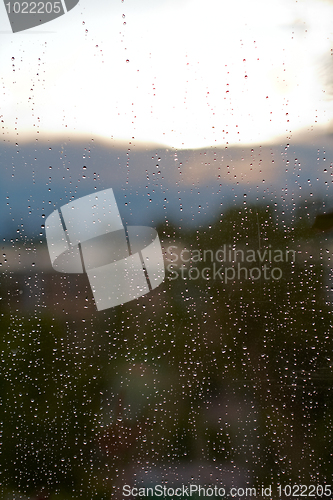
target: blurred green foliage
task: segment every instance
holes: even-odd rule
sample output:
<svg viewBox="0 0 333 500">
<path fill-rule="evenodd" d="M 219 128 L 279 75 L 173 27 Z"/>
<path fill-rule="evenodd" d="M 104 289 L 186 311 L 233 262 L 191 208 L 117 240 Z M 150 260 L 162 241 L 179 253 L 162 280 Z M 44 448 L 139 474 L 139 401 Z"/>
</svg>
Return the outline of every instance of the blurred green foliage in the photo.
<svg viewBox="0 0 333 500">
<path fill-rule="evenodd" d="M 303 252 L 294 263 L 281 263 L 283 279 L 224 283 L 218 280 L 170 280 L 167 273 L 165 281 L 157 290 L 135 301 L 101 313 L 76 308 L 76 292 L 71 296 L 71 279 L 62 286 L 70 309 L 54 314 L 51 306 L 28 308 L 30 303 L 7 295 L 8 279 L 2 282 L 0 395 L 1 451 L 0 459 L 2 498 L 13 498 L 14 490 L 36 499 L 38 492 L 51 499 L 109 499 L 128 477 L 148 466 L 172 468 L 177 464 L 211 463 L 217 468 L 228 466 L 250 472 L 254 484 L 268 484 L 279 481 L 310 484 L 318 477 L 321 484 L 332 475 L 332 375 L 331 304 L 327 289 L 329 268 L 320 255 L 327 242 L 312 233 L 310 222 L 300 217 L 290 230 L 276 219 L 273 207 L 247 206 L 228 210 L 210 227 L 184 232 L 167 223 L 157 229 L 164 246 L 173 244 L 183 248 L 216 250 L 224 244 L 245 245 L 249 248 L 288 248 Z M 20 281 L 11 275 L 13 291 Z"/>
</svg>

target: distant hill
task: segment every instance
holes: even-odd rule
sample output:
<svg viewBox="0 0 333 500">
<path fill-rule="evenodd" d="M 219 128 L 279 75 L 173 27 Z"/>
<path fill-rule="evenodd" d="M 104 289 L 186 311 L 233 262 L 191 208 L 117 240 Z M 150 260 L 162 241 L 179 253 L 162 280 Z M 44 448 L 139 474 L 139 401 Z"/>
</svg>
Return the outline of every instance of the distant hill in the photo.
<svg viewBox="0 0 333 500">
<path fill-rule="evenodd" d="M 258 201 L 277 204 L 279 209 L 290 213 L 299 206 L 319 200 L 323 210 L 333 208 L 333 199 L 331 195 L 333 150 L 332 142 L 328 136 L 315 136 L 312 141 L 266 146 L 228 147 L 208 148 L 193 150 L 178 150 L 159 146 L 129 145 L 120 144 L 113 141 L 53 139 L 48 142 L 32 142 L 20 143 L 4 142 L 0 144 L 1 180 L 1 207 L 3 216 L 0 221 L 1 238 L 32 238 L 44 233 L 42 226 L 46 217 L 56 208 L 75 198 L 109 187 L 113 187 L 124 223 L 157 225 L 168 219 L 178 226 L 200 226 L 210 224 L 226 208 L 240 204 Z"/>
</svg>

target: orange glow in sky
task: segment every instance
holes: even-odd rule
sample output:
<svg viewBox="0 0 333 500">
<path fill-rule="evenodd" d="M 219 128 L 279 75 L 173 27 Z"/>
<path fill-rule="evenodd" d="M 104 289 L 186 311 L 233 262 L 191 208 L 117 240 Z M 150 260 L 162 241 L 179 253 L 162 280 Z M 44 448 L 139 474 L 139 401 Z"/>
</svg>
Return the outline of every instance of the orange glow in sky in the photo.
<svg viewBox="0 0 333 500">
<path fill-rule="evenodd" d="M 45 138 L 49 134 L 80 134 L 125 140 L 148 141 L 180 148 L 194 148 L 212 145 L 262 143 L 275 141 L 277 137 L 288 137 L 299 130 L 331 126 L 333 113 L 332 96 L 327 84 L 332 45 L 333 3 L 310 0 L 306 1 L 275 0 L 271 2 L 239 0 L 234 2 L 216 0 L 164 1 L 157 4 L 147 0 L 137 5 L 134 0 L 116 2 L 80 0 L 79 6 L 67 14 L 35 30 L 12 34 L 1 4 L 0 11 L 1 118 L 5 140 L 36 136 L 37 131 Z"/>
</svg>

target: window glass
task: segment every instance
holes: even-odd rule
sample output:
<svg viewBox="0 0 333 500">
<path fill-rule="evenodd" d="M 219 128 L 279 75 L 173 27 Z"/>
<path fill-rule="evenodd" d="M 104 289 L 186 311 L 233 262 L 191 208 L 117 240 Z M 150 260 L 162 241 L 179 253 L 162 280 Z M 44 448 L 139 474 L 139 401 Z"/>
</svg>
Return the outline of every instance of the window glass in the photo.
<svg viewBox="0 0 333 500">
<path fill-rule="evenodd" d="M 31 2 L 5 0 L 0 7 L 1 157 L 0 353 L 0 446 L 1 498 L 8 500 L 150 498 L 332 498 L 332 252 L 333 211 L 332 84 L 332 2 L 327 0 L 228 2 L 215 0 L 105 1 L 71 0 Z"/>
</svg>

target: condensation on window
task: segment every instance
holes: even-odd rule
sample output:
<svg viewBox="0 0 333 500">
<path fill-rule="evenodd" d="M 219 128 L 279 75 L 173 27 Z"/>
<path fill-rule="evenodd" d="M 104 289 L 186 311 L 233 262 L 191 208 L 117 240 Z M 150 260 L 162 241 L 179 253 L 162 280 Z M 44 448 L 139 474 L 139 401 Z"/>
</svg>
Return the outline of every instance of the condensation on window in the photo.
<svg viewBox="0 0 333 500">
<path fill-rule="evenodd" d="M 9 500 L 97 499 L 149 497 L 278 498 L 310 496 L 331 498 L 332 463 L 332 262 L 333 206 L 331 194 L 333 173 L 331 74 L 331 2 L 278 2 L 253 4 L 164 0 L 158 4 L 145 0 L 139 8 L 130 0 L 94 5 L 81 2 L 39 2 L 47 9 L 61 7 L 61 14 L 18 28 L 11 15 L 27 16 L 34 2 L 10 2 L 4 5 L 0 31 L 1 83 L 3 106 L 0 112 L 2 139 L 0 146 L 2 204 L 0 270 L 1 357 L 0 384 L 0 443 L 1 498 Z"/>
</svg>

